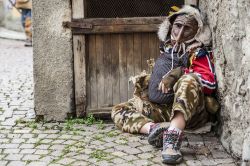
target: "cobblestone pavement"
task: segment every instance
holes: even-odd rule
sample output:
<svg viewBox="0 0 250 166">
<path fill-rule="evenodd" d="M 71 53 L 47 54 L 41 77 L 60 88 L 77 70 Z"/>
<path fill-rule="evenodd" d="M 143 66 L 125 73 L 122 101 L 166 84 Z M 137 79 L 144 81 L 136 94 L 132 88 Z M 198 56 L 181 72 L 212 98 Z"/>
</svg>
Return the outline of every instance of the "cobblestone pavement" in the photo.
<svg viewBox="0 0 250 166">
<path fill-rule="evenodd" d="M 30 166 L 37 166 L 48 165 L 53 166 L 70 165 L 74 166 L 93 165 L 116 165 L 123 166 L 156 165 L 161 165 L 160 154 L 161 149 L 156 149 L 147 144 L 147 137 L 140 135 L 134 135 L 123 133 L 116 129 L 112 123 L 105 123 L 90 116 L 84 119 L 69 120 L 64 123 L 50 123 L 36 122 L 30 118 L 33 114 L 33 97 L 32 54 L 32 48 L 27 48 L 23 47 L 23 42 L 0 39 L 0 130 L 0 165 L 17 166 L 27 165 Z M 211 165 L 221 165 L 232 166 L 237 165 L 236 161 L 228 154 L 224 150 L 224 149 L 212 132 L 208 134 L 198 135 L 187 134 L 182 147 L 182 151 L 184 155 L 184 162 L 180 165 L 184 166 Z"/>
</svg>

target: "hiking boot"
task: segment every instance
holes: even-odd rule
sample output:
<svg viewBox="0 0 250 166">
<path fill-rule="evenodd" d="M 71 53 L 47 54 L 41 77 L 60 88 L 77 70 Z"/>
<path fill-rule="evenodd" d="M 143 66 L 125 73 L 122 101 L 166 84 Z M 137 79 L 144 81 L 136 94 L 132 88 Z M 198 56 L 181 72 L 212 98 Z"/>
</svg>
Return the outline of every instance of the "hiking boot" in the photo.
<svg viewBox="0 0 250 166">
<path fill-rule="evenodd" d="M 168 129 L 169 125 L 169 123 L 165 122 L 161 123 L 157 123 L 150 126 L 150 129 L 148 137 L 148 142 L 149 144 L 158 148 L 162 147 L 163 145 L 163 132 Z"/>
<path fill-rule="evenodd" d="M 181 145 L 183 138 L 183 132 L 181 131 L 177 132 L 179 131 L 172 130 L 168 130 L 164 132 L 163 137 L 163 143 L 162 158 L 162 162 L 165 164 L 177 164 L 181 162 L 183 158 L 181 153 L 180 150 Z"/>
</svg>

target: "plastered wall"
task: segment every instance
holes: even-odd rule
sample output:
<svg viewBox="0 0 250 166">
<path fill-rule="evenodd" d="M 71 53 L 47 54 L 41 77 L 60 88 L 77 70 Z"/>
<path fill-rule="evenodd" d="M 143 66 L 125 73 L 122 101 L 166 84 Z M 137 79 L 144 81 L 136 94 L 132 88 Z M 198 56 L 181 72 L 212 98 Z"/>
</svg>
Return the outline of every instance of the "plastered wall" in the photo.
<svg viewBox="0 0 250 166">
<path fill-rule="evenodd" d="M 35 84 L 34 88 L 35 106 L 36 114 L 43 116 L 45 120 L 53 120 L 62 121 L 66 118 L 68 114 L 72 113 L 74 109 L 73 77 L 73 62 L 72 43 L 71 30 L 62 28 L 62 21 L 71 21 L 71 4 L 70 0 L 55 0 L 49 1 L 33 0 L 33 33 L 34 31 L 33 39 L 34 47 L 34 80 Z"/>
</svg>

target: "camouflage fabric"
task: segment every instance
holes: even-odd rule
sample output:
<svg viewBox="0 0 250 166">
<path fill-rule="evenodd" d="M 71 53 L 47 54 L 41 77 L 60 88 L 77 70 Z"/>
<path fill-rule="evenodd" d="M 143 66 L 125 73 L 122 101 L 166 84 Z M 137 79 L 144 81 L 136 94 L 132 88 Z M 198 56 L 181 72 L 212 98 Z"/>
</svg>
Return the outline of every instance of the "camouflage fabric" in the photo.
<svg viewBox="0 0 250 166">
<path fill-rule="evenodd" d="M 127 102 L 116 105 L 112 110 L 112 118 L 117 127 L 123 131 L 131 133 L 139 133 L 140 130 L 142 126 L 149 122 L 163 122 L 169 120 L 169 118 L 167 119 L 166 120 L 167 116 L 164 116 L 163 109 L 156 105 L 148 101 L 139 99 L 140 98 L 134 97 Z M 139 102 L 142 106 L 141 109 L 137 107 Z"/>
<path fill-rule="evenodd" d="M 181 77 L 177 82 L 174 87 L 175 96 L 173 105 L 172 110 L 172 114 L 170 118 L 170 120 L 172 119 L 175 111 L 179 111 L 183 113 L 185 120 L 186 120 L 187 128 L 195 128 L 200 127 L 206 123 L 208 118 L 208 114 L 205 109 L 204 94 L 202 90 L 202 86 L 199 81 L 197 76 L 194 74 L 186 74 Z"/>
<path fill-rule="evenodd" d="M 158 105 L 148 101 L 148 83 L 150 78 L 150 74 L 148 74 L 144 70 L 140 75 L 133 77 L 132 76 L 129 80 L 133 82 L 135 86 L 134 94 L 134 97 L 126 102 L 117 105 L 113 107 L 111 114 L 111 116 L 114 122 L 118 128 L 126 132 L 133 133 L 139 133 L 140 130 L 142 126 L 149 122 L 160 122 L 169 121 L 170 113 L 172 108 L 166 105 Z"/>
<path fill-rule="evenodd" d="M 161 122 L 170 121 L 175 111 L 179 111 L 183 113 L 188 126 L 187 128 L 193 127 L 192 128 L 202 125 L 206 122 L 207 113 L 204 109 L 204 97 L 202 92 L 202 88 L 199 82 L 197 77 L 193 74 L 183 75 L 177 82 L 174 87 L 175 97 L 173 105 L 161 105 L 150 102 L 146 96 L 147 92 L 148 81 L 150 76 L 149 74 L 142 73 L 142 74 L 134 78 L 135 88 L 134 97 L 126 102 L 117 105 L 113 107 L 112 111 L 111 116 L 116 126 L 120 129 L 125 132 L 134 133 L 139 133 L 142 126 L 149 122 Z"/>
</svg>

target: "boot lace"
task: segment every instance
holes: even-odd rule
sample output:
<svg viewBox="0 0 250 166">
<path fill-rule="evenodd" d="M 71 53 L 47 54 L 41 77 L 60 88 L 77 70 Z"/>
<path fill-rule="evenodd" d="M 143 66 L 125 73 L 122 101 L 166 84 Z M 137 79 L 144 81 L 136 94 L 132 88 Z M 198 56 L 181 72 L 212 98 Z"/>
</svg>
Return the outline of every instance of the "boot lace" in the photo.
<svg viewBox="0 0 250 166">
<path fill-rule="evenodd" d="M 163 135 L 164 143 L 164 149 L 171 147 L 175 150 L 176 150 L 176 151 L 180 149 L 183 138 L 183 132 L 179 133 L 177 131 L 173 130 L 169 130 L 169 131 L 164 132 L 164 137 Z"/>
</svg>

